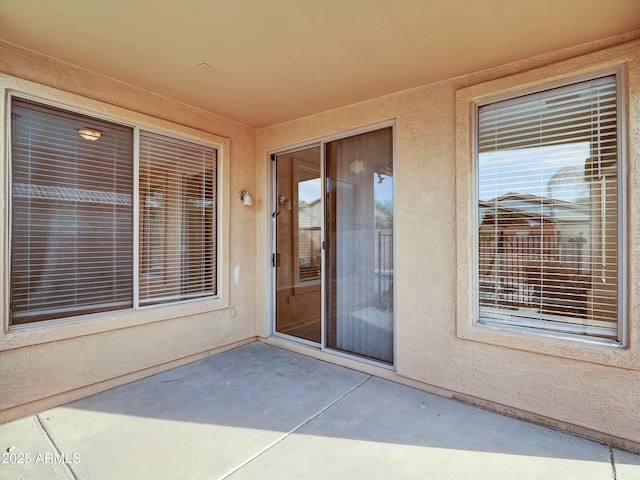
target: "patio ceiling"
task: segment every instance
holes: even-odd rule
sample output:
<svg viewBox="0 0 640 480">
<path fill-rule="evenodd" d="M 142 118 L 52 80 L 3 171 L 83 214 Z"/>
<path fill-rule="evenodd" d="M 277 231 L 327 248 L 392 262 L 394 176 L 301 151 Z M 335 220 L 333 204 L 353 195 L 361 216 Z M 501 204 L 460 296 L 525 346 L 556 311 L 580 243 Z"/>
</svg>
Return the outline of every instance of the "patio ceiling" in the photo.
<svg viewBox="0 0 640 480">
<path fill-rule="evenodd" d="M 335 0 L 212 0 L 208 1 L 136 0 L 87 1 L 83 0 L 34 1 L 2 0 L 0 7 L 0 38 L 119 80 L 256 127 L 267 126 L 387 94 L 627 32 L 640 27 L 640 2 L 636 0 Z"/>
</svg>

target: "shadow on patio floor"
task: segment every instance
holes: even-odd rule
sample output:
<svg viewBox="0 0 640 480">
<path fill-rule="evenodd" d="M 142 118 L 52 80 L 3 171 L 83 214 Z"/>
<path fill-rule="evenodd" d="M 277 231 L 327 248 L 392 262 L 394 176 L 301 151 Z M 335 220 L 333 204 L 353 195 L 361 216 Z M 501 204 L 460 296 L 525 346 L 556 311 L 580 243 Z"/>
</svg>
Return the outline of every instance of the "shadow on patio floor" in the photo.
<svg viewBox="0 0 640 480">
<path fill-rule="evenodd" d="M 39 414 L 37 419 L 60 453 L 77 454 L 82 460 L 67 467 L 78 478 L 328 478 L 434 478 L 441 479 L 612 478 L 609 447 L 492 413 L 331 364 L 256 342 L 161 374 L 128 384 Z M 625 454 L 631 465 L 638 457 Z"/>
</svg>

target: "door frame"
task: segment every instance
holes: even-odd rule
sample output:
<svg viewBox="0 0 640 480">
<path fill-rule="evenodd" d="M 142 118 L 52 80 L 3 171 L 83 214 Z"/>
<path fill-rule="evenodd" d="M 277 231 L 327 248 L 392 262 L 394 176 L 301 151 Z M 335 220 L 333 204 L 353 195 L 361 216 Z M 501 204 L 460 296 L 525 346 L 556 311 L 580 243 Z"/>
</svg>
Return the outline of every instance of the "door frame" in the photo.
<svg viewBox="0 0 640 480">
<path fill-rule="evenodd" d="M 392 153 L 394 184 L 393 221 L 393 235 L 396 239 L 397 212 L 396 189 L 395 179 L 396 173 L 396 119 L 387 120 L 298 143 L 282 148 L 275 149 L 267 152 L 267 161 L 269 165 L 267 179 L 268 183 L 267 218 L 268 223 L 267 270 L 267 335 L 276 337 L 315 348 L 321 351 L 390 370 L 396 370 L 397 354 L 397 313 L 396 250 L 397 241 L 393 242 L 394 287 L 393 292 L 393 363 L 389 364 L 330 348 L 326 347 L 325 331 L 326 313 L 326 267 L 326 250 L 322 247 L 321 292 L 321 340 L 320 344 L 276 331 L 276 269 L 272 263 L 273 256 L 276 252 L 276 213 L 278 208 L 277 195 L 276 160 L 277 156 L 294 153 L 298 151 L 320 146 L 320 162 L 322 191 L 321 196 L 321 210 L 325 213 L 326 189 L 326 168 L 325 145 L 330 142 L 391 127 L 392 131 Z M 325 241 L 326 229 L 325 220 L 321 227 L 321 242 Z"/>
<path fill-rule="evenodd" d="M 325 178 L 324 171 L 324 155 L 322 141 L 311 141 L 268 154 L 270 165 L 269 172 L 269 199 L 267 212 L 270 217 L 269 226 L 269 241 L 268 270 L 269 274 L 268 287 L 269 302 L 268 307 L 268 335 L 279 337 L 321 349 L 325 341 L 324 323 L 325 295 L 324 283 L 325 279 L 325 250 L 321 247 L 321 274 L 320 283 L 321 303 L 320 307 L 321 313 L 321 340 L 319 344 L 309 340 L 276 331 L 276 322 L 277 306 L 276 302 L 277 284 L 276 279 L 277 269 L 272 262 L 276 251 L 277 244 L 276 213 L 279 209 L 277 187 L 277 157 L 282 155 L 293 154 L 300 151 L 318 147 L 320 151 L 320 173 L 321 185 L 324 185 Z M 325 204 L 324 186 L 321 191 L 321 211 L 324 212 Z M 323 220 L 321 227 L 321 243 L 325 237 L 325 225 Z"/>
</svg>

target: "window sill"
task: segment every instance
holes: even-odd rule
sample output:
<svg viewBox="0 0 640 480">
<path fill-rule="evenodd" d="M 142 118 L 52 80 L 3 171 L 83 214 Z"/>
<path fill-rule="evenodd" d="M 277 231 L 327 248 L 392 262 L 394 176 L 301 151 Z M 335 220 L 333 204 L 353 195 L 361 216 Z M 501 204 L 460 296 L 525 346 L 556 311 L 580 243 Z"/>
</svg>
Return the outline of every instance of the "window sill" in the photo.
<svg viewBox="0 0 640 480">
<path fill-rule="evenodd" d="M 492 322 L 481 321 L 474 324 L 458 319 L 457 337 L 462 340 L 527 352 L 616 367 L 637 370 L 640 363 L 640 359 L 638 354 L 614 341 L 589 337 L 511 325 L 502 325 Z"/>
</svg>

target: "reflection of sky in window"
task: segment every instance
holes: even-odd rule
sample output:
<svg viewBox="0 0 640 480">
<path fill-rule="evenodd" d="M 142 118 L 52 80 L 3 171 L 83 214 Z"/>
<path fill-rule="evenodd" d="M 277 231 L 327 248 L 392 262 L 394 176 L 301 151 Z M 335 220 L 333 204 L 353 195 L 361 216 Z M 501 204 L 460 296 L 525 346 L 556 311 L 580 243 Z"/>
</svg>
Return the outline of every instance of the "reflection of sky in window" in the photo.
<svg viewBox="0 0 640 480">
<path fill-rule="evenodd" d="M 381 175 L 383 182 L 379 184 L 379 178 L 376 173 L 374 176 L 374 194 L 375 200 L 383 204 L 393 205 L 393 177 L 388 175 L 382 174 Z M 298 199 L 299 203 L 310 203 L 320 198 L 321 194 L 321 182 L 320 178 L 317 178 L 304 181 L 298 183 Z"/>
<path fill-rule="evenodd" d="M 316 178 L 314 179 L 307 180 L 298 183 L 298 203 L 310 203 L 320 198 L 321 194 L 321 178 Z"/>
<path fill-rule="evenodd" d="M 550 181 L 553 198 L 568 201 L 576 201 L 584 185 L 583 177 L 585 160 L 590 156 L 589 142 L 578 142 L 565 144 L 506 150 L 499 150 L 479 153 L 478 182 L 479 199 L 484 202 L 509 193 L 529 194 L 548 198 Z M 565 175 L 564 181 L 553 183 L 552 178 L 562 169 Z M 574 172 L 574 178 L 565 178 Z"/>
<path fill-rule="evenodd" d="M 393 177 L 388 175 L 375 173 L 374 176 L 374 200 L 384 205 L 393 206 Z M 383 181 L 379 182 L 381 178 Z"/>
</svg>

